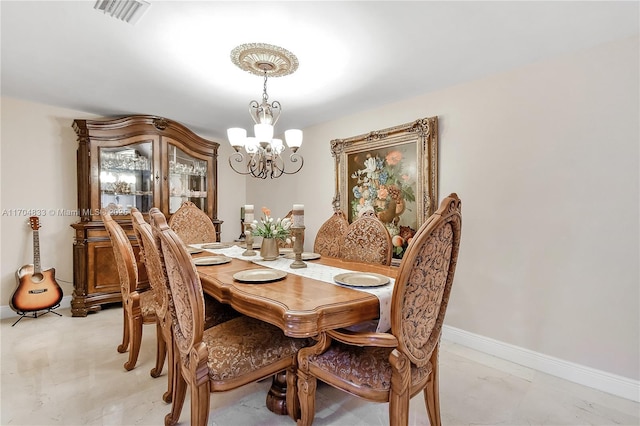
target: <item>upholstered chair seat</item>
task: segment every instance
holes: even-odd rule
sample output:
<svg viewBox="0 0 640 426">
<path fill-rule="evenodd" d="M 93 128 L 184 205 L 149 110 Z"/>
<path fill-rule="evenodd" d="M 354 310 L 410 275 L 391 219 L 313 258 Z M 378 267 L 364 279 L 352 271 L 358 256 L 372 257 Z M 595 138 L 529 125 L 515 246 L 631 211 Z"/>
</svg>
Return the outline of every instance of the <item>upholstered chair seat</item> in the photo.
<svg viewBox="0 0 640 426">
<path fill-rule="evenodd" d="M 370 389 L 369 396 L 378 401 L 388 401 L 391 382 L 392 369 L 389 360 L 389 356 L 394 348 L 368 346 L 362 347 L 349 345 L 335 341 L 327 351 L 319 355 L 312 355 L 307 359 L 309 363 L 309 369 L 312 373 L 319 370 L 325 372 L 324 376 L 334 375 L 333 383 L 341 382 L 350 386 L 345 385 L 345 389 L 353 394 L 352 387 Z M 419 367 L 415 365 L 411 365 L 411 373 L 412 387 L 422 387 L 432 370 L 432 366 L 429 362 L 423 366 Z"/>
<path fill-rule="evenodd" d="M 209 376 L 213 390 L 223 390 L 236 387 L 233 383 L 234 379 L 245 376 L 263 368 L 268 368 L 275 363 L 296 356 L 297 351 L 306 344 L 305 339 L 293 339 L 286 337 L 279 328 L 259 320 L 243 316 L 228 321 L 204 331 L 203 340 L 208 349 L 208 358 Z"/>
</svg>

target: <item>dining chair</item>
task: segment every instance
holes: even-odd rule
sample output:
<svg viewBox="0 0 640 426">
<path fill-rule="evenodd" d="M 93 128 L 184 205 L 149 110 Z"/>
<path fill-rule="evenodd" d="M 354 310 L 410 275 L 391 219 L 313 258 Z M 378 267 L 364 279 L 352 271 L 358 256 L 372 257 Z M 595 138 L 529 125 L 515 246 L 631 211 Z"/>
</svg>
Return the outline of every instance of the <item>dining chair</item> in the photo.
<svg viewBox="0 0 640 426">
<path fill-rule="evenodd" d="M 340 210 L 334 212 L 334 214 L 322 224 L 316 235 L 314 243 L 314 252 L 324 256 L 334 257 L 336 258 L 340 257 L 340 250 L 344 236 L 349 225 L 348 221 L 344 213 Z"/>
<path fill-rule="evenodd" d="M 373 210 L 365 212 L 353 222 L 348 227 L 342 239 L 342 243 L 340 249 L 340 257 L 346 260 L 358 261 L 370 263 L 376 263 L 386 265 L 390 265 L 392 260 L 393 248 L 390 234 L 382 222 L 376 216 Z"/>
<path fill-rule="evenodd" d="M 173 347 L 172 326 L 172 317 L 168 309 L 173 309 L 173 305 L 169 303 L 166 272 L 162 264 L 159 240 L 153 234 L 151 225 L 145 221 L 144 217 L 136 208 L 132 208 L 133 227 L 138 243 L 141 248 L 140 254 L 143 259 L 151 285 L 157 296 L 157 304 L 156 315 L 161 327 L 163 340 L 166 344 L 166 351 L 169 368 L 168 373 L 168 389 L 163 395 L 164 402 L 171 402 L 174 375 L 176 370 L 176 365 L 174 356 L 176 352 Z M 205 294 L 205 329 L 241 315 L 228 305 L 223 304 Z M 150 213 L 162 214 L 160 210 L 154 207 L 150 209 Z"/>
<path fill-rule="evenodd" d="M 436 426 L 441 425 L 439 397 L 438 356 L 442 328 L 457 263 L 461 231 L 461 203 L 456 194 L 452 194 L 443 200 L 438 210 L 419 229 L 411 242 L 401 262 L 394 286 L 391 305 L 391 331 L 387 333 L 361 333 L 344 330 L 332 330 L 320 335 L 316 345 L 300 350 L 298 354 L 298 388 L 300 407 L 299 425 L 311 425 L 314 417 L 316 384 L 318 379 L 334 387 L 370 401 L 389 403 L 389 421 L 391 425 L 408 425 L 409 399 L 423 390 L 430 424 Z"/>
<path fill-rule="evenodd" d="M 289 377 L 295 377 L 296 363 L 296 353 L 308 343 L 307 339 L 297 339 L 286 337 L 280 328 L 247 316 L 241 316 L 204 330 L 204 306 L 202 286 L 193 261 L 175 232 L 168 226 L 164 216 L 158 212 L 151 212 L 151 221 L 154 234 L 159 236 L 163 261 L 167 275 L 169 299 L 175 310 L 168 310 L 172 316 L 174 343 L 179 352 L 178 360 L 180 373 L 174 376 L 171 412 L 165 418 L 165 425 L 174 425 L 178 422 L 188 387 L 190 388 L 191 424 L 203 426 L 207 424 L 210 407 L 210 393 L 230 390 L 273 375 L 284 370 Z M 295 385 L 287 387 L 287 408 L 293 417 L 298 417 L 297 394 Z"/>
<path fill-rule="evenodd" d="M 115 221 L 107 210 L 102 210 L 101 216 L 111 242 L 119 275 L 123 309 L 123 341 L 117 348 L 118 352 L 123 353 L 129 350 L 129 359 L 124 365 L 125 370 L 132 370 L 136 365 L 141 345 L 143 324 L 156 324 L 157 345 L 155 366 L 151 371 L 151 377 L 157 377 L 161 374 L 164 363 L 166 347 L 162 335 L 161 327 L 157 320 L 156 314 L 157 306 L 157 298 L 154 288 L 143 290 L 137 290 L 138 278 L 138 268 L 133 249 L 127 235 L 120 225 Z"/>
<path fill-rule="evenodd" d="M 185 201 L 169 219 L 169 225 L 185 244 L 190 244 L 211 243 L 217 241 L 217 236 L 215 226 L 207 214 L 190 201 Z"/>
</svg>

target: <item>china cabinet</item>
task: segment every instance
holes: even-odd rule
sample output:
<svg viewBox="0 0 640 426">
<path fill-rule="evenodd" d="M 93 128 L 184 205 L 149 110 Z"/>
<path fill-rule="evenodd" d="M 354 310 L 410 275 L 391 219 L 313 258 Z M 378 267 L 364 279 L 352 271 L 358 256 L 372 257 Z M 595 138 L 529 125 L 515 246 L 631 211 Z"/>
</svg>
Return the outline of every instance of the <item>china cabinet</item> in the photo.
<svg viewBox="0 0 640 426">
<path fill-rule="evenodd" d="M 75 233 L 73 248 L 74 274 L 74 290 L 71 305 L 72 316 L 86 316 L 89 312 L 100 310 L 101 305 L 121 301 L 119 278 L 109 238 L 100 217 L 100 209 L 108 209 L 111 215 L 127 232 L 137 257 L 138 248 L 132 228 L 130 212 L 133 206 L 146 215 L 151 207 L 158 207 L 168 218 L 186 201 L 192 201 L 213 220 L 219 240 L 221 221 L 217 219 L 217 151 L 220 144 L 202 138 L 175 121 L 155 116 L 137 115 L 108 120 L 74 120 L 73 126 L 78 138 L 77 162 L 78 210 L 80 221 L 72 225 Z M 141 284 L 146 285 L 146 272 L 143 265 L 138 264 Z"/>
</svg>

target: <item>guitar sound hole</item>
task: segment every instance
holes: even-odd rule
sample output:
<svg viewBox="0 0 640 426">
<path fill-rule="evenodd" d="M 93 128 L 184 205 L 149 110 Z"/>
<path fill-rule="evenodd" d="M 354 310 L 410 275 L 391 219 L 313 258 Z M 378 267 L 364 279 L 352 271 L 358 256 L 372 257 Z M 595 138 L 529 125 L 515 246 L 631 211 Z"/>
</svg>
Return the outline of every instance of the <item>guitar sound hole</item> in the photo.
<svg viewBox="0 0 640 426">
<path fill-rule="evenodd" d="M 31 278 L 32 281 L 36 283 L 43 281 L 44 277 L 45 276 L 41 273 L 34 273 Z"/>
</svg>

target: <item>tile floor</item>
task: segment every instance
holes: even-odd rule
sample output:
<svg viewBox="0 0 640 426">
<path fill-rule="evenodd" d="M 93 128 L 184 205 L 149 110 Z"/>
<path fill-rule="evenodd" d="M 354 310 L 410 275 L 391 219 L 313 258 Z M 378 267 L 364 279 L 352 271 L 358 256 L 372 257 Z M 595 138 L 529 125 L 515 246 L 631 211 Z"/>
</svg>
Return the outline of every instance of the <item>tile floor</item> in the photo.
<svg viewBox="0 0 640 426">
<path fill-rule="evenodd" d="M 68 309 L 60 309 L 61 318 L 50 314 L 35 319 L 25 318 L 12 328 L 15 318 L 1 321 L 1 410 L 0 425 L 161 425 L 170 407 L 160 399 L 166 387 L 166 365 L 164 375 L 155 379 L 149 376 L 155 357 L 155 328 L 150 325 L 143 330 L 143 344 L 137 367 L 129 373 L 122 367 L 128 356 L 115 351 L 121 339 L 122 318 L 121 307 L 112 307 L 84 318 L 72 318 Z M 443 341 L 441 352 L 440 398 L 443 425 L 640 425 L 640 404 L 578 385 Z M 231 392 L 212 394 L 209 425 L 294 425 L 290 418 L 273 414 L 265 408 L 265 397 L 271 381 L 266 379 Z M 315 425 L 388 425 L 387 405 L 366 402 L 323 385 L 318 386 Z M 411 400 L 409 425 L 429 425 L 424 402 L 420 393 Z M 189 404 L 187 399 L 180 421 L 181 425 L 189 425 Z"/>
</svg>

